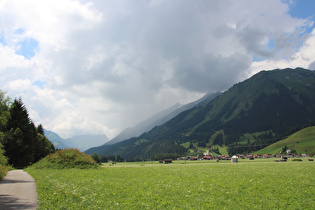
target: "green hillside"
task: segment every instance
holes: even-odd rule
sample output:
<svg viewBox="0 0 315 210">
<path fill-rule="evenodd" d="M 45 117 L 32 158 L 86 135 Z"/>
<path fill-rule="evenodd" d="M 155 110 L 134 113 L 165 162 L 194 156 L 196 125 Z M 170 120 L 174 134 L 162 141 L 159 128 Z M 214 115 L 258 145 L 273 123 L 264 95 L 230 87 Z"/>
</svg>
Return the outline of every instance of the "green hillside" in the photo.
<svg viewBox="0 0 315 210">
<path fill-rule="evenodd" d="M 305 128 L 291 135 L 287 138 L 279 141 L 264 148 L 254 153 L 261 154 L 276 154 L 280 152 L 286 145 L 292 152 L 292 150 L 296 150 L 297 154 L 310 154 L 315 155 L 315 126 Z"/>
<path fill-rule="evenodd" d="M 242 82 L 235 85 L 221 95 L 217 97 L 204 106 L 193 108 L 182 112 L 161 126 L 154 127 L 152 130 L 137 137 L 126 140 L 117 144 L 92 148 L 86 152 L 89 154 L 97 153 L 101 155 L 121 155 L 126 159 L 138 157 L 149 159 L 157 154 L 167 154 L 174 153 L 174 157 L 187 154 L 188 150 L 208 147 L 211 148 L 216 145 L 226 147 L 229 154 L 246 153 L 259 150 L 277 141 L 298 128 L 309 126 L 315 122 L 315 71 L 311 71 L 306 69 L 298 68 L 296 69 L 278 69 L 270 71 L 262 71 L 250 78 Z M 193 145 L 193 148 L 188 148 L 183 145 Z"/>
</svg>

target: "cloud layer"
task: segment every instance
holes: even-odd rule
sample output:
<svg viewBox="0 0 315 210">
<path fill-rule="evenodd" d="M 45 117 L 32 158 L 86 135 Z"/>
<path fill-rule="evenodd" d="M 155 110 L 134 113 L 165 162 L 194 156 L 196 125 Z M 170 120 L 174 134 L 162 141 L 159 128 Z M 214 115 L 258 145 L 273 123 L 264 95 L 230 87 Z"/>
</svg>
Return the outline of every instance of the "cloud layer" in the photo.
<svg viewBox="0 0 315 210">
<path fill-rule="evenodd" d="M 0 6 L 0 35 L 0 88 L 13 97 L 21 97 L 36 123 L 42 123 L 46 129 L 55 131 L 66 138 L 75 134 L 106 134 L 111 138 L 124 128 L 131 126 L 153 114 L 178 102 L 185 103 L 196 99 L 209 92 L 224 90 L 260 70 L 296 66 L 315 68 L 314 61 L 315 34 L 305 32 L 314 27 L 311 19 L 292 18 L 289 13 L 289 5 L 279 1 L 224 0 L 220 1 L 145 0 L 107 1 L 102 0 L 86 1 L 60 0 L 45 2 L 38 0 L 2 0 Z"/>
</svg>

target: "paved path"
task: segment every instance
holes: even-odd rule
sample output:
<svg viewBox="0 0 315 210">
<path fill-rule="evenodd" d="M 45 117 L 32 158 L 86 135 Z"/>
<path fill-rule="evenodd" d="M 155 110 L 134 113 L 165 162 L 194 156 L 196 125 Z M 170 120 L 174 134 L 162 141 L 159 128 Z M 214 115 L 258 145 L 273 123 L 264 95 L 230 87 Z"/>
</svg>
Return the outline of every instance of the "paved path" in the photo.
<svg viewBox="0 0 315 210">
<path fill-rule="evenodd" d="M 37 209 L 38 205 L 38 200 L 37 202 L 38 195 L 36 191 L 36 187 L 34 179 L 26 172 L 22 170 L 13 170 L 8 172 L 7 176 L 4 177 L 0 183 L 0 210 L 13 209 Z"/>
</svg>

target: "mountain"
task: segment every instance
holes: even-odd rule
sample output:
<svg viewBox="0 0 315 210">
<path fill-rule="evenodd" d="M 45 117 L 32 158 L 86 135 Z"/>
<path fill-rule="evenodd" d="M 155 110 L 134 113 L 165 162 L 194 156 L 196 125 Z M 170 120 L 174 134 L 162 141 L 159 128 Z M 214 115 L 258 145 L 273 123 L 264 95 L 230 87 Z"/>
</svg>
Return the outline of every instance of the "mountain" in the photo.
<svg viewBox="0 0 315 210">
<path fill-rule="evenodd" d="M 48 139 L 52 142 L 56 149 L 73 148 L 74 148 L 76 147 L 69 142 L 67 142 L 56 133 L 55 133 L 51 131 L 47 131 L 49 130 L 44 129 L 44 133 L 47 139 Z"/>
<path fill-rule="evenodd" d="M 109 141 L 108 137 L 105 135 L 77 135 L 79 136 L 74 136 L 65 140 L 65 141 L 71 145 L 74 145 L 74 148 L 78 148 L 80 151 L 84 151 L 92 147 L 95 147 L 100 146 L 104 144 L 108 141 Z"/>
<path fill-rule="evenodd" d="M 46 130 L 44 130 L 46 138 L 50 140 L 54 145 L 56 149 L 75 148 L 79 149 L 80 151 L 84 151 L 92 147 L 94 147 L 102 145 L 108 141 L 108 139 L 106 135 L 82 135 L 74 136 L 70 138 L 66 139 L 61 138 L 59 135 L 51 131 Z"/>
<path fill-rule="evenodd" d="M 212 100 L 204 106 L 196 106 L 188 110 L 182 112 L 162 125 L 154 127 L 151 131 L 144 133 L 138 137 L 133 138 L 111 145 L 105 145 L 87 150 L 88 155 L 94 152 L 105 155 L 121 155 L 126 159 L 130 158 L 141 157 L 146 159 L 158 156 L 161 154 L 168 154 L 173 153 L 175 156 L 187 154 L 188 148 L 197 150 L 198 147 L 211 147 L 216 145 L 228 147 L 229 154 L 238 153 L 245 153 L 252 150 L 258 150 L 279 140 L 285 135 L 298 127 L 312 124 L 315 120 L 315 72 L 300 68 L 295 69 L 278 69 L 270 71 L 262 71 L 250 78 L 240 83 L 236 84 L 221 95 Z"/>
<path fill-rule="evenodd" d="M 315 126 L 311 126 L 300 130 L 298 131 L 286 138 L 270 145 L 256 152 L 256 154 L 276 154 L 280 151 L 285 147 L 286 147 L 292 151 L 294 151 L 295 150 L 297 154 L 303 154 L 307 153 L 310 154 L 315 155 L 315 137 L 314 139 L 315 133 Z"/>
<path fill-rule="evenodd" d="M 222 93 L 217 92 L 219 93 L 207 94 L 205 96 L 198 100 L 185 105 L 181 105 L 178 103 L 165 110 L 162 111 L 143 121 L 139 123 L 133 127 L 125 129 L 114 138 L 106 143 L 105 145 L 111 145 L 130 138 L 139 136 L 141 134 L 149 131 L 156 126 L 158 126 L 166 122 L 171 119 L 177 115 L 181 112 L 189 109 L 195 106 L 203 106 L 205 105 L 216 97 Z"/>
</svg>

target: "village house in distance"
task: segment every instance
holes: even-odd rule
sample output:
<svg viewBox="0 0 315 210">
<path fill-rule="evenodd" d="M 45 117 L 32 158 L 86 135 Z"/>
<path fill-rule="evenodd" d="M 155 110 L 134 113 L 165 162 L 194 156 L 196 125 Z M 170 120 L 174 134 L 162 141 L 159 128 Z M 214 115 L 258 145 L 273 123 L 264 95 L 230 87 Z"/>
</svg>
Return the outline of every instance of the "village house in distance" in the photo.
<svg viewBox="0 0 315 210">
<path fill-rule="evenodd" d="M 203 157 L 194 156 L 190 156 L 177 158 L 177 160 L 192 160 L 190 161 L 199 160 L 216 160 L 217 162 L 221 160 L 226 160 L 239 159 L 237 158 L 243 159 L 247 159 L 254 160 L 258 158 L 280 158 L 280 160 L 275 160 L 275 162 L 284 162 L 289 158 L 310 158 L 310 155 L 306 154 L 298 154 L 292 155 L 290 149 L 287 149 L 285 153 L 283 154 L 265 154 L 261 155 L 255 154 L 238 154 L 231 157 L 232 156 L 226 155 L 218 155 L 214 156 L 213 154 L 209 152 L 209 148 L 207 146 L 207 151 L 203 155 Z M 160 159 L 160 163 L 166 163 L 164 164 L 172 163 L 172 159 L 165 159 L 164 161 Z M 235 164 L 239 161 L 233 160 Z M 308 159 L 309 161 L 313 161 L 313 159 Z"/>
</svg>

